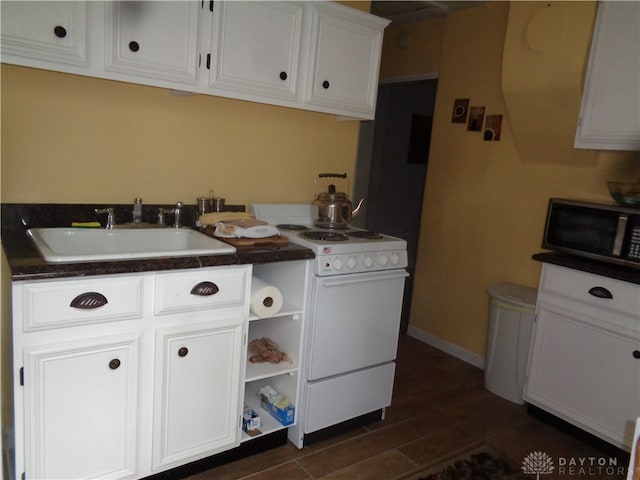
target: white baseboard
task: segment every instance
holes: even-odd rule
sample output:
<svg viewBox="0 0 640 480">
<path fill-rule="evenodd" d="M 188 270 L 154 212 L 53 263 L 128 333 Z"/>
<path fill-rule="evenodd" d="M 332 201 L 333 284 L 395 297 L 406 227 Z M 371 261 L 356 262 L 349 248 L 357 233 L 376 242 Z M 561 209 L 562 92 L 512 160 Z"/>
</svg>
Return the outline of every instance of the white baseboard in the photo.
<svg viewBox="0 0 640 480">
<path fill-rule="evenodd" d="M 430 345 L 474 366 L 484 370 L 485 361 L 485 357 L 479 355 L 462 348 L 462 347 L 446 341 L 430 333 L 411 325 L 408 325 L 407 335 L 422 342 Z"/>
</svg>

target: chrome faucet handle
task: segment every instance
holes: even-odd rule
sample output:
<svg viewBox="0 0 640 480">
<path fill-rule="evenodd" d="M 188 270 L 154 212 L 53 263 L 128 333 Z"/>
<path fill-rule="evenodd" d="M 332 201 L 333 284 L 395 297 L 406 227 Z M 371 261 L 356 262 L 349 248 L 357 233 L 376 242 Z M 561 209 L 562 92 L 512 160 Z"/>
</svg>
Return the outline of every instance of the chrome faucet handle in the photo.
<svg viewBox="0 0 640 480">
<path fill-rule="evenodd" d="M 114 208 L 112 207 L 107 207 L 109 208 L 97 209 L 96 207 L 95 212 L 97 214 L 107 214 L 107 222 L 105 228 L 108 229 L 112 229 L 115 225 L 114 212 Z"/>
<path fill-rule="evenodd" d="M 158 209 L 157 224 L 160 225 L 165 225 L 164 216 L 166 214 L 170 214 L 175 213 L 175 209 L 159 208 Z"/>
<path fill-rule="evenodd" d="M 174 208 L 158 208 L 158 212 L 157 223 L 160 225 L 165 225 L 164 214 L 174 214 L 174 222 L 173 226 L 176 228 L 180 228 L 180 218 L 181 210 L 185 204 L 179 200 Z"/>
</svg>

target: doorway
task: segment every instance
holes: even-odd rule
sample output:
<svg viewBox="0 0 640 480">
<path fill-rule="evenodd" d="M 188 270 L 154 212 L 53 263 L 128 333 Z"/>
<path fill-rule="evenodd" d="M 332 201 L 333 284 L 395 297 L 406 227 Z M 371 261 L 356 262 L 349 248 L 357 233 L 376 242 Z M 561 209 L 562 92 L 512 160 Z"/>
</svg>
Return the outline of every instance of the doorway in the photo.
<svg viewBox="0 0 640 480">
<path fill-rule="evenodd" d="M 408 326 L 414 275 L 417 256 L 422 205 L 428 162 L 431 129 L 437 84 L 437 79 L 388 83 L 379 85 L 375 121 L 361 122 L 360 128 L 354 185 L 354 199 L 367 197 L 362 213 L 352 222 L 357 226 L 402 238 L 407 241 L 408 267 L 409 276 L 406 280 L 401 321 L 401 331 L 406 332 Z"/>
</svg>

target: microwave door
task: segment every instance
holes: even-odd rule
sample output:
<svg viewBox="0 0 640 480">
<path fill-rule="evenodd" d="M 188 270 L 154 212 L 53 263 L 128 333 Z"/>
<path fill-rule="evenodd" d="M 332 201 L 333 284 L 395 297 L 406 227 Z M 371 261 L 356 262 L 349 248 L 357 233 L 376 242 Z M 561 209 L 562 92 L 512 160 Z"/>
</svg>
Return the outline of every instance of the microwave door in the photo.
<svg viewBox="0 0 640 480">
<path fill-rule="evenodd" d="M 619 223 L 619 213 L 606 210 L 576 205 L 555 203 L 550 210 L 543 247 L 548 248 L 586 254 L 603 255 L 611 256 L 614 246 L 618 237 Z"/>
</svg>

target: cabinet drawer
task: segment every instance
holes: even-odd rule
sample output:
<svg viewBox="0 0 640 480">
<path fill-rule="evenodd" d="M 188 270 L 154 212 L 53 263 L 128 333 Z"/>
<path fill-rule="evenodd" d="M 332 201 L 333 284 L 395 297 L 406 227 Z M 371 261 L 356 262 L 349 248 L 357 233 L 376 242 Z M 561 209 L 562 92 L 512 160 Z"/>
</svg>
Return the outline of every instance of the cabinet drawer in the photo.
<svg viewBox="0 0 640 480">
<path fill-rule="evenodd" d="M 244 304 L 248 278 L 246 266 L 241 268 L 207 269 L 200 269 L 194 272 L 185 272 L 160 274 L 156 275 L 155 315 L 159 315 L 178 312 L 200 310 L 215 308 L 240 306 Z"/>
<path fill-rule="evenodd" d="M 606 277 L 545 263 L 540 286 L 542 291 L 563 296 L 581 303 L 611 310 L 637 318 L 640 311 L 640 286 Z"/>
<path fill-rule="evenodd" d="M 14 300 L 23 302 L 23 330 L 27 332 L 86 324 L 142 318 L 142 293 L 143 277 L 133 276 L 113 278 L 97 277 L 93 279 L 70 280 L 50 282 L 28 283 L 16 290 L 18 297 Z"/>
<path fill-rule="evenodd" d="M 389 406 L 391 402 L 395 369 L 395 363 L 391 362 L 358 371 L 351 374 L 331 377 L 325 380 L 305 384 L 305 394 L 306 400 L 305 407 L 306 415 L 304 433 L 310 433 L 352 418 Z"/>
</svg>

